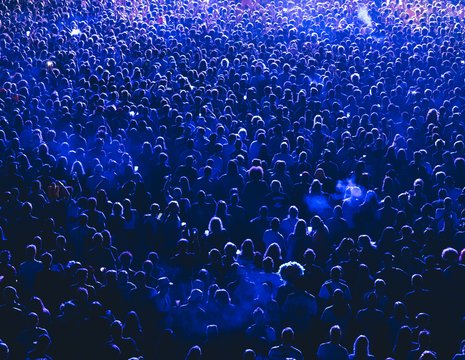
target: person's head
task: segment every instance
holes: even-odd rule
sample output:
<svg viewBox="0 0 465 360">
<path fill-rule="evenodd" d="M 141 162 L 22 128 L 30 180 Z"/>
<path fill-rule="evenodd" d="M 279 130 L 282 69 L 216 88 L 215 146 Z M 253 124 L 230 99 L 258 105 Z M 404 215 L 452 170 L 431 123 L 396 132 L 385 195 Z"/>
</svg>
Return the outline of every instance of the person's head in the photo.
<svg viewBox="0 0 465 360">
<path fill-rule="evenodd" d="M 41 353 L 46 353 L 48 350 L 51 344 L 51 340 L 49 336 L 46 334 L 41 334 L 35 343 L 36 350 Z"/>
<path fill-rule="evenodd" d="M 177 245 L 177 249 L 179 253 L 183 254 L 188 252 L 189 248 L 189 242 L 188 240 L 183 238 L 183 239 L 178 240 Z"/>
<path fill-rule="evenodd" d="M 18 300 L 17 290 L 14 287 L 10 286 L 6 286 L 3 290 L 3 302 L 6 304 L 12 304 Z"/>
<path fill-rule="evenodd" d="M 173 284 L 169 279 L 168 277 L 162 277 L 157 280 L 157 286 L 156 288 L 160 294 L 164 295 L 168 294 L 169 291 Z"/>
<path fill-rule="evenodd" d="M 192 289 L 190 294 L 188 298 L 188 303 L 196 306 L 200 304 L 202 302 L 203 298 L 203 292 L 199 289 Z"/>
<path fill-rule="evenodd" d="M 82 284 L 86 282 L 88 278 L 88 270 L 85 268 L 81 268 L 77 269 L 75 277 L 76 278 L 76 282 Z"/>
<path fill-rule="evenodd" d="M 209 231 L 212 233 L 217 233 L 222 231 L 223 229 L 223 225 L 222 220 L 218 217 L 213 217 L 210 219 L 209 226 Z"/>
<path fill-rule="evenodd" d="M 31 244 L 26 247 L 26 258 L 28 261 L 35 260 L 36 255 L 37 251 L 36 246 Z"/>
<path fill-rule="evenodd" d="M 411 284 L 414 290 L 418 290 L 422 289 L 423 285 L 423 279 L 422 275 L 418 274 L 414 274 L 411 278 Z"/>
<path fill-rule="evenodd" d="M 275 231 L 279 231 L 280 226 L 280 222 L 279 218 L 275 217 L 271 220 L 271 224 L 270 225 L 272 230 Z"/>
<path fill-rule="evenodd" d="M 270 185 L 270 188 L 273 193 L 277 193 L 281 191 L 281 182 L 278 180 L 273 180 Z"/>
<path fill-rule="evenodd" d="M 341 279 L 342 272 L 342 268 L 339 266 L 335 266 L 331 268 L 330 274 L 331 280 L 335 281 L 339 281 L 340 277 Z"/>
<path fill-rule="evenodd" d="M 142 288 L 146 286 L 146 277 L 144 272 L 143 271 L 139 271 L 135 273 L 134 278 L 134 283 L 138 289 Z"/>
<path fill-rule="evenodd" d="M 435 353 L 431 351 L 427 350 L 420 355 L 419 360 L 437 360 L 437 357 Z"/>
<path fill-rule="evenodd" d="M 332 326 L 330 330 L 330 341 L 334 343 L 339 343 L 342 335 L 341 328 L 337 325 L 333 326 Z"/>
<path fill-rule="evenodd" d="M 142 271 L 147 275 L 145 276 L 150 276 L 153 270 L 153 263 L 149 260 L 145 260 L 142 265 Z"/>
<path fill-rule="evenodd" d="M 96 209 L 97 205 L 97 201 L 96 198 L 92 197 L 88 199 L 88 209 L 92 211 Z"/>
<path fill-rule="evenodd" d="M 128 251 L 125 251 L 121 253 L 119 257 L 119 261 L 122 267 L 125 268 L 129 268 L 131 265 L 133 258 L 133 257 L 132 253 Z"/>
<path fill-rule="evenodd" d="M 299 219 L 296 223 L 294 229 L 294 234 L 297 236 L 301 237 L 306 235 L 307 233 L 307 224 L 305 220 L 301 219 Z"/>
<path fill-rule="evenodd" d="M 343 217 L 343 213 L 342 208 L 340 205 L 336 205 L 333 209 L 333 216 L 337 218 L 341 218 Z"/>
<path fill-rule="evenodd" d="M 200 347 L 196 345 L 190 348 L 186 356 L 185 360 L 200 360 L 202 357 L 202 351 Z"/>
<path fill-rule="evenodd" d="M 269 273 L 273 272 L 274 266 L 274 261 L 271 257 L 267 256 L 266 258 L 265 256 L 262 262 L 262 266 L 263 270 L 265 273 Z"/>
<path fill-rule="evenodd" d="M 206 336 L 207 340 L 213 340 L 217 338 L 218 338 L 219 334 L 218 326 L 215 324 L 211 324 L 206 326 Z"/>
<path fill-rule="evenodd" d="M 123 325 L 120 320 L 115 320 L 111 325 L 111 334 L 114 339 L 118 339 L 122 337 L 123 331 Z"/>
<path fill-rule="evenodd" d="M 101 247 L 103 244 L 103 234 L 98 232 L 94 234 L 92 238 L 92 241 L 95 247 Z"/>
<path fill-rule="evenodd" d="M 275 262 L 281 260 L 282 256 L 281 248 L 279 244 L 274 242 L 268 246 L 264 254 L 264 257 L 271 257 Z"/>
<path fill-rule="evenodd" d="M 399 330 L 397 336 L 397 346 L 404 344 L 410 344 L 412 341 L 412 331 L 409 326 L 402 326 Z"/>
<path fill-rule="evenodd" d="M 294 339 L 294 332 L 292 328 L 291 327 L 287 327 L 282 330 L 281 337 L 282 343 L 285 345 L 291 345 Z"/>
<path fill-rule="evenodd" d="M 248 257 L 248 258 L 253 257 L 254 251 L 254 244 L 252 240 L 251 239 L 247 239 L 243 241 L 241 245 L 241 256 Z"/>
<path fill-rule="evenodd" d="M 180 207 L 178 202 L 174 200 L 172 201 L 170 201 L 167 207 L 167 212 L 172 215 L 178 215 L 180 211 Z"/>
<path fill-rule="evenodd" d="M 252 181 L 257 181 L 262 179 L 263 177 L 263 169 L 259 166 L 253 166 L 255 167 L 251 167 L 249 171 L 249 176 Z"/>
<path fill-rule="evenodd" d="M 9 357 L 10 351 L 8 345 L 0 340 L 0 360 L 7 360 Z"/>
<path fill-rule="evenodd" d="M 230 258 L 235 258 L 237 253 L 237 247 L 234 243 L 230 242 L 229 242 L 225 244 L 223 251 L 225 256 L 229 257 Z"/>
<path fill-rule="evenodd" d="M 295 283 L 296 280 L 304 274 L 304 270 L 303 266 L 299 263 L 294 261 L 290 261 L 283 264 L 279 267 L 279 271 L 278 272 L 281 277 L 285 282 L 290 283 Z"/>
<path fill-rule="evenodd" d="M 313 265 L 315 261 L 316 257 L 316 255 L 313 249 L 309 248 L 304 252 L 304 259 L 305 265 L 310 266 L 308 265 Z"/>
<path fill-rule="evenodd" d="M 265 218 L 268 216 L 268 207 L 266 206 L 261 206 L 259 210 L 259 213 L 260 217 Z"/>
<path fill-rule="evenodd" d="M 134 311 L 130 311 L 126 316 L 124 327 L 124 328 L 133 329 L 131 330 L 140 329 L 140 322 L 138 314 Z"/>
<path fill-rule="evenodd" d="M 113 205 L 113 214 L 116 216 L 121 216 L 123 212 L 123 207 L 120 202 L 115 202 Z"/>
<path fill-rule="evenodd" d="M 44 269 L 50 269 L 50 268 L 52 264 L 53 258 L 51 254 L 47 252 L 45 252 L 40 258 L 43 265 Z"/>
<path fill-rule="evenodd" d="M 105 274 L 106 284 L 111 286 L 115 286 L 117 284 L 117 280 L 118 274 L 115 270 L 107 270 Z"/>
<path fill-rule="evenodd" d="M 386 286 L 386 282 L 382 279 L 376 279 L 374 285 L 374 289 L 376 293 L 384 293 Z"/>
<path fill-rule="evenodd" d="M 290 206 L 288 211 L 289 217 L 294 219 L 298 218 L 299 212 L 297 207 L 293 205 L 294 206 Z"/>
<path fill-rule="evenodd" d="M 215 293 L 215 300 L 218 305 L 222 306 L 226 306 L 230 304 L 230 297 L 228 291 L 224 289 L 218 289 Z"/>
<path fill-rule="evenodd" d="M 332 295 L 332 301 L 335 307 L 341 307 L 345 306 L 346 302 L 343 291 L 340 289 L 335 289 Z"/>
<path fill-rule="evenodd" d="M 157 252 L 150 252 L 147 257 L 147 259 L 151 261 L 154 267 L 158 266 L 159 262 L 159 256 Z"/>
<path fill-rule="evenodd" d="M 451 265 L 457 263 L 459 258 L 459 253 L 453 248 L 450 247 L 443 250 L 441 256 L 443 260 L 446 264 Z"/>
<path fill-rule="evenodd" d="M 420 313 L 418 313 L 415 318 L 415 321 L 417 325 L 420 329 L 430 329 L 431 317 L 429 314 L 422 312 Z"/>
<path fill-rule="evenodd" d="M 256 358 L 256 354 L 254 350 L 250 349 L 246 349 L 243 354 L 242 360 L 255 360 Z"/>
<path fill-rule="evenodd" d="M 84 226 L 87 225 L 88 221 L 88 217 L 87 214 L 81 213 L 83 214 L 80 214 L 78 218 L 79 224 L 80 226 Z"/>
<path fill-rule="evenodd" d="M 419 332 L 418 337 L 418 343 L 420 347 L 424 349 L 430 346 L 430 335 L 429 331 L 425 330 L 423 330 Z"/>
<path fill-rule="evenodd" d="M 402 302 L 400 301 L 398 301 L 394 303 L 393 312 L 394 317 L 398 319 L 402 319 L 406 317 L 407 311 L 406 305 Z"/>
<path fill-rule="evenodd" d="M 361 336 L 358 336 L 354 343 L 353 350 L 354 353 L 357 357 L 362 358 L 366 357 L 369 353 L 369 342 L 368 338 L 364 335 L 359 335 Z"/>
</svg>

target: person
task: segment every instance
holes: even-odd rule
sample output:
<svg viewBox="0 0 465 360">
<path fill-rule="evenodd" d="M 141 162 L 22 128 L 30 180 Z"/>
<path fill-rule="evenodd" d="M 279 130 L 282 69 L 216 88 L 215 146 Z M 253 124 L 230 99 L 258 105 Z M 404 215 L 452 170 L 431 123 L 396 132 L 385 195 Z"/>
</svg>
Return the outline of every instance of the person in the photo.
<svg viewBox="0 0 465 360">
<path fill-rule="evenodd" d="M 136 344 L 135 340 L 129 337 L 123 337 L 123 324 L 119 320 L 115 320 L 111 325 L 111 339 L 106 344 L 106 346 L 111 346 L 115 345 L 119 348 L 121 352 L 121 356 L 125 358 L 129 358 L 138 355 L 139 351 Z"/>
<path fill-rule="evenodd" d="M 373 344 L 372 348 L 375 355 L 382 356 L 388 352 L 385 344 L 381 339 L 386 338 L 388 331 L 388 325 L 387 318 L 383 311 L 377 309 L 377 299 L 376 294 L 373 292 L 366 297 L 367 308 L 358 311 L 356 318 L 357 325 L 361 332 L 373 340 Z"/>
<path fill-rule="evenodd" d="M 454 355 L 453 360 L 461 360 L 465 359 L 465 340 L 462 340 L 460 344 L 459 352 L 458 353 Z"/>
<path fill-rule="evenodd" d="M 10 324 L 8 327 L 4 326 L 0 328 L 0 338 L 7 343 L 11 343 L 16 340 L 21 331 L 23 330 L 21 326 L 23 322 L 25 315 L 25 310 L 18 301 L 19 300 L 18 296 L 17 291 L 14 287 L 8 286 L 3 289 L 2 296 L 3 299 L 2 304 L 0 307 L 0 314 L 6 323 Z"/>
<path fill-rule="evenodd" d="M 331 278 L 327 281 L 323 283 L 319 291 L 318 297 L 324 301 L 328 301 L 333 295 L 334 291 L 338 289 L 341 290 L 344 295 L 345 301 L 350 301 L 352 298 L 350 291 L 350 289 L 342 279 L 342 268 L 339 266 L 334 266 L 331 270 L 330 274 Z"/>
<path fill-rule="evenodd" d="M 276 341 L 276 335 L 275 331 L 273 327 L 266 323 L 266 319 L 264 311 L 258 306 L 253 312 L 253 324 L 247 328 L 246 332 L 246 336 L 252 348 L 256 346 L 259 342 L 259 339 L 264 339 L 268 345 L 268 347 Z"/>
<path fill-rule="evenodd" d="M 407 358 L 410 352 L 415 349 L 416 344 L 414 342 L 412 338 L 412 330 L 407 326 L 402 326 L 399 330 L 394 348 L 393 349 L 393 356 L 401 358 Z"/>
<path fill-rule="evenodd" d="M 9 358 L 9 354 L 10 352 L 9 348 L 7 344 L 3 342 L 0 342 L 0 359 L 3 360 L 7 360 Z"/>
<path fill-rule="evenodd" d="M 284 360 L 290 358 L 297 360 L 302 360 L 304 359 L 301 351 L 293 346 L 291 345 L 293 341 L 294 337 L 294 332 L 292 328 L 288 327 L 282 330 L 281 337 L 281 344 L 277 346 L 271 348 L 268 354 L 268 358 L 271 360 Z"/>
<path fill-rule="evenodd" d="M 291 325 L 294 330 L 300 334 L 306 334 L 311 330 L 311 326 L 318 314 L 317 309 L 317 303 L 316 298 L 305 290 L 305 278 L 302 276 L 297 279 L 295 283 L 295 288 L 293 293 L 291 293 L 287 296 L 282 308 L 283 321 Z"/>
<path fill-rule="evenodd" d="M 27 360 L 44 359 L 51 360 L 53 359 L 51 355 L 49 353 L 49 349 L 51 344 L 51 340 L 49 336 L 46 334 L 42 334 L 34 344 L 34 349 L 29 352 L 28 353 L 26 357 Z"/>
<path fill-rule="evenodd" d="M 292 259 L 301 260 L 303 256 L 304 252 L 307 248 L 311 247 L 311 238 L 309 233 L 307 227 L 305 220 L 299 219 L 296 224 L 294 230 L 288 237 L 286 243 L 287 243 L 286 250 L 287 248 L 286 255 L 287 259 L 290 260 Z"/>
<path fill-rule="evenodd" d="M 37 274 L 42 271 L 43 265 L 40 261 L 36 259 L 37 249 L 35 245 L 32 244 L 27 246 L 26 251 L 26 260 L 20 265 L 19 270 L 19 281 L 22 288 L 26 293 L 30 295 L 33 294 Z"/>
<path fill-rule="evenodd" d="M 200 347 L 196 345 L 190 348 L 186 356 L 185 360 L 198 360 L 202 359 L 202 351 Z"/>
<path fill-rule="evenodd" d="M 434 359 L 436 356 L 435 352 L 431 350 L 431 341 L 430 334 L 427 330 L 423 330 L 419 332 L 418 337 L 418 347 L 410 351 L 408 358 L 411 359 L 420 358 L 424 356 L 427 358 L 432 356 Z M 430 353 L 429 356 L 423 355 L 426 353 Z"/>
<path fill-rule="evenodd" d="M 290 206 L 288 210 L 288 214 L 286 218 L 283 219 L 280 223 L 280 232 L 285 240 L 286 239 L 287 239 L 289 235 L 293 232 L 296 224 L 299 219 L 299 211 L 297 207 L 295 206 Z"/>
<path fill-rule="evenodd" d="M 317 358 L 320 360 L 327 360 L 331 359 L 338 360 L 342 360 L 349 359 L 349 355 L 347 350 L 340 344 L 341 336 L 341 330 L 339 326 L 335 325 L 336 326 L 331 327 L 329 335 L 330 335 L 330 341 L 319 345 L 317 353 Z"/>
<path fill-rule="evenodd" d="M 369 343 L 369 341 L 367 337 L 363 335 L 359 335 L 354 342 L 353 353 L 349 355 L 349 359 L 352 360 L 375 360 L 374 356 L 370 354 Z"/>
</svg>

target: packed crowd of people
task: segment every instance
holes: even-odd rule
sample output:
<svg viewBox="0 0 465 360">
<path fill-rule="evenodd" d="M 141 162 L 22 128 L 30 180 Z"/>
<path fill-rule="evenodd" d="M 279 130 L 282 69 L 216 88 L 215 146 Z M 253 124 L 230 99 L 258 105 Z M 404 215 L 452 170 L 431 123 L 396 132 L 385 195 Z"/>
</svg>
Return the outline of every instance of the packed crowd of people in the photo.
<svg viewBox="0 0 465 360">
<path fill-rule="evenodd" d="M 378 359 L 417 360 L 465 358 L 465 83 L 464 5 L 444 1 L 383 2 L 325 1 L 207 1 L 3 0 L 0 9 L 0 359 L 237 359 L 301 360 Z"/>
</svg>

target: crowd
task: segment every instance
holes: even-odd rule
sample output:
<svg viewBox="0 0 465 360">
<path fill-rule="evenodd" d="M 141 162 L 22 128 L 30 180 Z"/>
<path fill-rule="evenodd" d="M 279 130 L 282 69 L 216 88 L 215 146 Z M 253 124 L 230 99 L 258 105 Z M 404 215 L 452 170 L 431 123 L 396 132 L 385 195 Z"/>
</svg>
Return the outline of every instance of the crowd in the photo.
<svg viewBox="0 0 465 360">
<path fill-rule="evenodd" d="M 465 358 L 465 38 L 463 5 L 440 0 L 388 1 L 229 1 L 167 0 L 161 1 L 3 0 L 0 9 L 0 359 L 220 359 L 301 360 L 378 359 L 417 360 Z"/>
</svg>

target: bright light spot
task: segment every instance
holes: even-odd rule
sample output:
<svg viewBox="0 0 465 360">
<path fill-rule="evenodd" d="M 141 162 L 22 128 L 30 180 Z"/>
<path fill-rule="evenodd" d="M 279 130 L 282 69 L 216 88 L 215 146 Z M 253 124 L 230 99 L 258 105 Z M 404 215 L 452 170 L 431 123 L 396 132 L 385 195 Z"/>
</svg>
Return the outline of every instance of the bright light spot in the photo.
<svg viewBox="0 0 465 360">
<path fill-rule="evenodd" d="M 133 117 L 135 116 L 135 112 L 134 111 L 130 111 L 129 114 L 132 118 Z"/>
<path fill-rule="evenodd" d="M 77 36 L 81 34 L 81 31 L 79 29 L 75 28 L 71 31 L 71 35 L 73 36 Z"/>
<path fill-rule="evenodd" d="M 370 16 L 366 7 L 364 6 L 363 6 L 358 9 L 358 17 L 365 25 L 370 26 L 371 26 L 372 22 L 372 20 Z"/>
<path fill-rule="evenodd" d="M 50 67 L 48 68 L 53 67 L 54 64 L 53 61 L 49 61 L 51 60 L 47 61 L 47 67 Z"/>
<path fill-rule="evenodd" d="M 358 187 L 352 187 L 351 190 L 351 194 L 353 197 L 357 197 L 357 198 L 362 196 L 362 192 L 360 188 Z"/>
<path fill-rule="evenodd" d="M 30 34 L 30 31 L 27 31 L 26 33 L 26 37 L 27 35 L 29 38 Z"/>
</svg>

